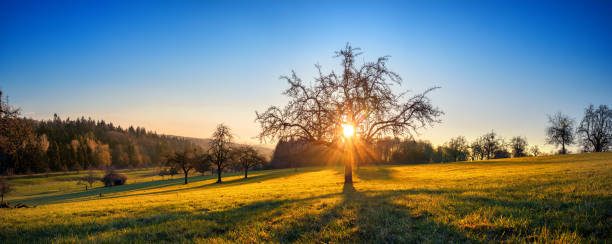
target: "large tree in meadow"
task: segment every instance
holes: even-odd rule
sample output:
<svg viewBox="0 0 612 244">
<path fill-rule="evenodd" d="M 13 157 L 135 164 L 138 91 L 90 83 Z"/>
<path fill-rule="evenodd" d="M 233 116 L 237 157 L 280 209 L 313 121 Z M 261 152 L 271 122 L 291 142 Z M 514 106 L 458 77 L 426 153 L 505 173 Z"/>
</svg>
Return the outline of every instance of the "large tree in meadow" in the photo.
<svg viewBox="0 0 612 244">
<path fill-rule="evenodd" d="M 577 133 L 581 140 L 585 151 L 600 152 L 607 151 L 612 149 L 612 110 L 606 105 L 600 105 L 597 109 L 591 104 L 585 111 L 584 117 L 578 127 Z"/>
<path fill-rule="evenodd" d="M 570 145 L 574 143 L 574 120 L 568 116 L 559 112 L 549 117 L 549 121 L 550 125 L 547 129 L 547 134 L 546 141 L 548 144 L 552 144 L 556 146 L 561 145 L 562 148 L 560 152 L 562 154 L 566 154 L 567 152 L 566 146 Z"/>
<path fill-rule="evenodd" d="M 218 177 L 217 183 L 221 183 L 222 179 L 221 177 L 223 169 L 229 165 L 232 154 L 232 147 L 233 135 L 231 132 L 230 128 L 223 124 L 219 124 L 216 128 L 211 140 L 208 154 L 210 161 L 217 167 L 217 171 Z"/>
<path fill-rule="evenodd" d="M 283 107 L 272 106 L 262 113 L 256 112 L 256 121 L 260 124 L 261 130 L 259 137 L 265 140 L 289 138 L 332 147 L 350 152 L 349 154 L 364 153 L 376 139 L 391 136 L 411 135 L 420 128 L 439 122 L 440 110 L 432 105 L 428 95 L 435 87 L 416 95 L 408 96 L 407 92 L 395 93 L 391 86 L 401 84 L 402 78 L 387 67 L 388 56 L 382 57 L 373 62 L 369 62 L 359 65 L 355 63 L 356 57 L 360 55 L 358 48 L 354 48 L 348 45 L 336 53 L 341 59 L 342 70 L 338 72 L 324 73 L 319 65 L 315 66 L 319 72 L 313 83 L 305 83 L 294 72 L 289 76 L 281 76 L 289 83 L 289 88 L 283 94 L 289 97 L 289 102 Z M 345 183 L 352 183 L 352 167 L 355 160 L 350 155 L 345 162 Z"/>
</svg>

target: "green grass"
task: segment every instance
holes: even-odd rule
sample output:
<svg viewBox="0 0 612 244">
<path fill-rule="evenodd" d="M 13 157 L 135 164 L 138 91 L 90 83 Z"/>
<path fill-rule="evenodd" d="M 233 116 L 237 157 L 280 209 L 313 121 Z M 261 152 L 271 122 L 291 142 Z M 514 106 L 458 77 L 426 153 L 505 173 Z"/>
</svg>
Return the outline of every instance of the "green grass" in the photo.
<svg viewBox="0 0 612 244">
<path fill-rule="evenodd" d="M 76 175 L 25 176 L 9 179 L 18 190 L 7 199 L 37 205 L 29 209 L 0 210 L 0 242 L 160 242 L 295 242 L 431 242 L 612 242 L 612 153 L 586 154 L 424 165 L 363 167 L 355 171 L 355 184 L 343 185 L 343 168 L 304 168 L 253 172 L 246 181 L 239 174 L 226 176 L 224 184 L 216 184 L 213 176 L 194 176 L 186 186 L 180 177 L 163 181 L 150 170 L 128 171 L 128 185 L 109 188 L 99 187 L 86 192 L 74 180 Z"/>
</svg>

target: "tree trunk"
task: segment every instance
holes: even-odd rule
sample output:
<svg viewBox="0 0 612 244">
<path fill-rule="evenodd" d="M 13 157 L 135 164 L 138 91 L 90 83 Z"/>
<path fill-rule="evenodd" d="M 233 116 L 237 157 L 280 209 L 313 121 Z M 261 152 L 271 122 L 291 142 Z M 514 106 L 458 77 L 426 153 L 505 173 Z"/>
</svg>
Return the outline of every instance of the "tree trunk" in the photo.
<svg viewBox="0 0 612 244">
<path fill-rule="evenodd" d="M 248 168 L 245 168 L 244 177 L 245 179 L 248 178 L 247 171 L 248 173 Z"/>
<path fill-rule="evenodd" d="M 566 154 L 565 143 L 562 143 L 562 150 L 561 154 Z"/>
<path fill-rule="evenodd" d="M 352 176 L 352 165 L 351 161 L 347 161 L 345 165 L 345 184 L 351 184 L 353 183 Z"/>
<path fill-rule="evenodd" d="M 188 184 L 188 171 L 184 171 L 185 176 L 184 180 L 184 184 Z"/>
<path fill-rule="evenodd" d="M 603 147 L 601 141 L 602 140 L 599 140 L 595 139 L 594 151 L 597 152 L 601 152 L 603 151 Z"/>
<path fill-rule="evenodd" d="M 218 180 L 217 183 L 222 183 L 222 179 L 221 177 L 222 171 L 221 167 L 218 166 L 217 172 L 218 176 Z"/>
</svg>

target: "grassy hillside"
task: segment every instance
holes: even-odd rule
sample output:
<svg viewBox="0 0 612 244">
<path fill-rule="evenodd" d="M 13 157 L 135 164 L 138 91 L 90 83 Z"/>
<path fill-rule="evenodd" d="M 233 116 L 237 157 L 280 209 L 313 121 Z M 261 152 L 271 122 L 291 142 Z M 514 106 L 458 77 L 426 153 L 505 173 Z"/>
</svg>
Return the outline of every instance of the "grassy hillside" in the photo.
<svg viewBox="0 0 612 244">
<path fill-rule="evenodd" d="M 60 175 L 11 178 L 18 190 L 8 199 L 38 205 L 30 209 L 0 210 L 0 242 L 74 242 L 78 241 L 107 242 L 127 241 L 132 242 L 167 241 L 192 242 L 478 242 L 502 241 L 521 242 L 545 242 L 556 241 L 575 242 L 612 241 L 612 153 L 589 154 L 407 166 L 362 167 L 355 172 L 355 185 L 343 185 L 343 168 L 308 168 L 254 172 L 247 181 L 238 176 L 227 176 L 223 184 L 215 184 L 212 176 L 191 177 L 191 184 L 183 185 L 180 178 L 163 181 L 151 171 L 129 171 L 128 185 L 110 188 L 98 188 L 85 192 L 74 180 L 76 175 Z"/>
</svg>

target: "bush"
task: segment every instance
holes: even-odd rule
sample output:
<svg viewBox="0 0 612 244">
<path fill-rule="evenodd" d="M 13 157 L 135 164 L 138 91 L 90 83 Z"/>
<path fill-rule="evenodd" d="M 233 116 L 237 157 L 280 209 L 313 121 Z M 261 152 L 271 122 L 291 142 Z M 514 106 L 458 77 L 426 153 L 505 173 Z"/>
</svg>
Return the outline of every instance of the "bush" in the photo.
<svg viewBox="0 0 612 244">
<path fill-rule="evenodd" d="M 101 181 L 104 183 L 105 187 L 113 186 L 122 185 L 126 183 L 127 178 L 125 175 L 113 172 L 109 172 L 111 173 L 108 173 L 103 177 Z"/>
</svg>

